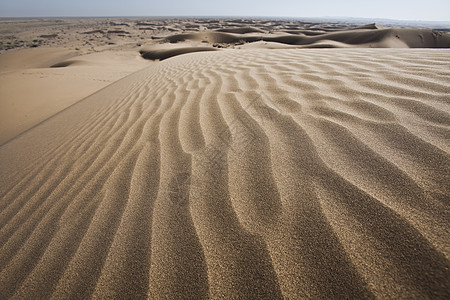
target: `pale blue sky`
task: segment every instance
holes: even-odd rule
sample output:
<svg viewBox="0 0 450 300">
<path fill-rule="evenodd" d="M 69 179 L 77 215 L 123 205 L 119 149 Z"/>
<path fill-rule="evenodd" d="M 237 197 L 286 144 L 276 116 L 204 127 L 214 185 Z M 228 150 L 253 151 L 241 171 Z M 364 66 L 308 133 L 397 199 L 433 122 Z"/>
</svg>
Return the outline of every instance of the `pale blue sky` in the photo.
<svg viewBox="0 0 450 300">
<path fill-rule="evenodd" d="M 110 0 L 0 0 L 0 16 L 5 17 L 15 16 L 19 17 L 32 16 L 269 16 L 292 17 L 322 17 L 326 16 L 347 17 L 382 18 L 409 20 L 450 21 L 450 0 L 430 0 L 426 1 L 408 0 L 372 0 L 368 1 L 348 0 L 339 1 L 325 0 L 279 0 L 275 1 L 259 0 L 223 0 L 217 1 L 183 0 L 128 0 L 124 1 Z"/>
</svg>

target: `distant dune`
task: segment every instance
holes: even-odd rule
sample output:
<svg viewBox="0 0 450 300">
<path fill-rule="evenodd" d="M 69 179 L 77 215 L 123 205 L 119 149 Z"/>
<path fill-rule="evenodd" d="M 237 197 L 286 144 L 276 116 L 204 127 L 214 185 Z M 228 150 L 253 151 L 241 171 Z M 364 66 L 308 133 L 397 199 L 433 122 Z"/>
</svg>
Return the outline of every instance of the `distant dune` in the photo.
<svg viewBox="0 0 450 300">
<path fill-rule="evenodd" d="M 183 54 L 195 52 L 214 51 L 218 50 L 218 49 L 210 47 L 175 47 L 177 48 L 157 49 L 141 50 L 140 52 L 143 58 L 153 60 L 162 60 L 175 56 Z"/>
<path fill-rule="evenodd" d="M 227 28 L 217 29 L 218 32 L 235 33 L 241 34 L 250 33 L 261 33 L 265 32 L 260 29 L 252 27 L 235 27 L 233 28 Z"/>
<path fill-rule="evenodd" d="M 276 33 L 265 33 L 259 29 L 250 27 L 238 27 L 199 32 L 175 34 L 158 39 L 158 43 L 141 49 L 140 53 L 145 58 L 153 60 L 161 60 L 186 53 L 204 51 L 216 50 L 216 48 L 268 48 L 272 49 L 277 48 L 281 49 L 286 48 L 450 48 L 450 35 L 437 31 L 421 29 L 379 29 L 374 23 L 353 28 L 318 30 L 286 30 Z M 161 48 L 161 43 L 171 43 L 177 46 Z M 202 43 L 202 46 L 188 44 L 193 42 Z"/>
<path fill-rule="evenodd" d="M 340 43 L 347 46 L 360 47 L 383 48 L 399 47 L 408 48 L 450 48 L 450 35 L 439 32 L 430 30 L 408 29 L 353 29 L 333 32 L 322 32 L 313 31 L 309 35 L 299 31 L 295 34 L 261 35 L 250 35 L 215 32 L 210 32 L 183 34 L 178 34 L 166 37 L 164 40 L 171 43 L 174 43 L 191 40 L 202 40 L 214 43 L 236 43 L 240 41 L 245 42 L 266 41 L 292 45 L 313 45 L 327 41 L 332 41 Z"/>
<path fill-rule="evenodd" d="M 450 157 L 450 51 L 437 49 L 242 49 L 210 52 L 188 53 L 158 62 L 120 80 L 86 98 L 0 146 L 0 294 L 2 299 L 90 299 L 146 299 L 283 299 L 449 299 Z M 350 31 L 307 35 L 283 33 L 243 35 L 219 32 L 179 34 L 163 37 L 168 41 L 205 40 L 212 43 L 252 42 L 302 46 L 324 44 L 372 47 L 449 47 L 449 36 L 427 30 L 357 29 Z M 48 62 L 52 70 L 75 68 L 77 59 Z M 158 51 L 153 57 L 163 59 L 171 53 Z M 190 51 L 175 50 L 179 54 Z"/>
</svg>

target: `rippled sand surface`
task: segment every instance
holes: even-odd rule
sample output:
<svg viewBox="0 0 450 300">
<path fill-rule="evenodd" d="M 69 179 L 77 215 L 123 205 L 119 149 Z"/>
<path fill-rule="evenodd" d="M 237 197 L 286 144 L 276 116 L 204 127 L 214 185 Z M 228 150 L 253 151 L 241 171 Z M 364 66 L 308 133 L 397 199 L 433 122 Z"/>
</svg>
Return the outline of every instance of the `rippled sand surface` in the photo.
<svg viewBox="0 0 450 300">
<path fill-rule="evenodd" d="M 59 113 L 0 147 L 0 295 L 4 298 L 125 298 L 289 298 L 449 298 L 450 101 L 450 53 L 446 50 L 418 49 L 250 49 L 193 53 L 177 56 L 152 65 L 115 83 Z"/>
</svg>

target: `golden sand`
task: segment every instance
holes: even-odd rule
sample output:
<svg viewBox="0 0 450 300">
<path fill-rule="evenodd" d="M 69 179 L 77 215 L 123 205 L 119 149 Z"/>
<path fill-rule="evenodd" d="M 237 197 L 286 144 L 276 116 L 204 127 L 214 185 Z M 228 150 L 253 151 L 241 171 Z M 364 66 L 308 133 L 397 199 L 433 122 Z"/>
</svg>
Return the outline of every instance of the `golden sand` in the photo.
<svg viewBox="0 0 450 300">
<path fill-rule="evenodd" d="M 182 55 L 156 63 L 113 84 L 57 114 L 0 147 L 0 293 L 3 298 L 150 298 L 154 299 L 221 298 L 225 299 L 250 298 L 445 298 L 449 296 L 449 270 L 450 128 L 449 82 L 450 54 L 447 50 L 416 49 L 250 49 L 194 53 Z"/>
</svg>

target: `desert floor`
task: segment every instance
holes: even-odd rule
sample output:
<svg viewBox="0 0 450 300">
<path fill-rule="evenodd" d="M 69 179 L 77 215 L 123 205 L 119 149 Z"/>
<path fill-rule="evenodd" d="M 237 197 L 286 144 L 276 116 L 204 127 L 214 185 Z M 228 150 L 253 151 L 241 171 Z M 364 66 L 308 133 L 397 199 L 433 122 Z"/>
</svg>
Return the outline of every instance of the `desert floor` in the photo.
<svg viewBox="0 0 450 300">
<path fill-rule="evenodd" d="M 355 24 L 239 19 L 122 19 L 79 19 L 1 20 L 0 28 L 0 148 L 0 298 L 57 299 L 118 298 L 183 299 L 333 299 L 357 298 L 448 299 L 450 295 L 450 207 L 450 50 L 450 37 L 447 33 L 424 29 Z"/>
</svg>

